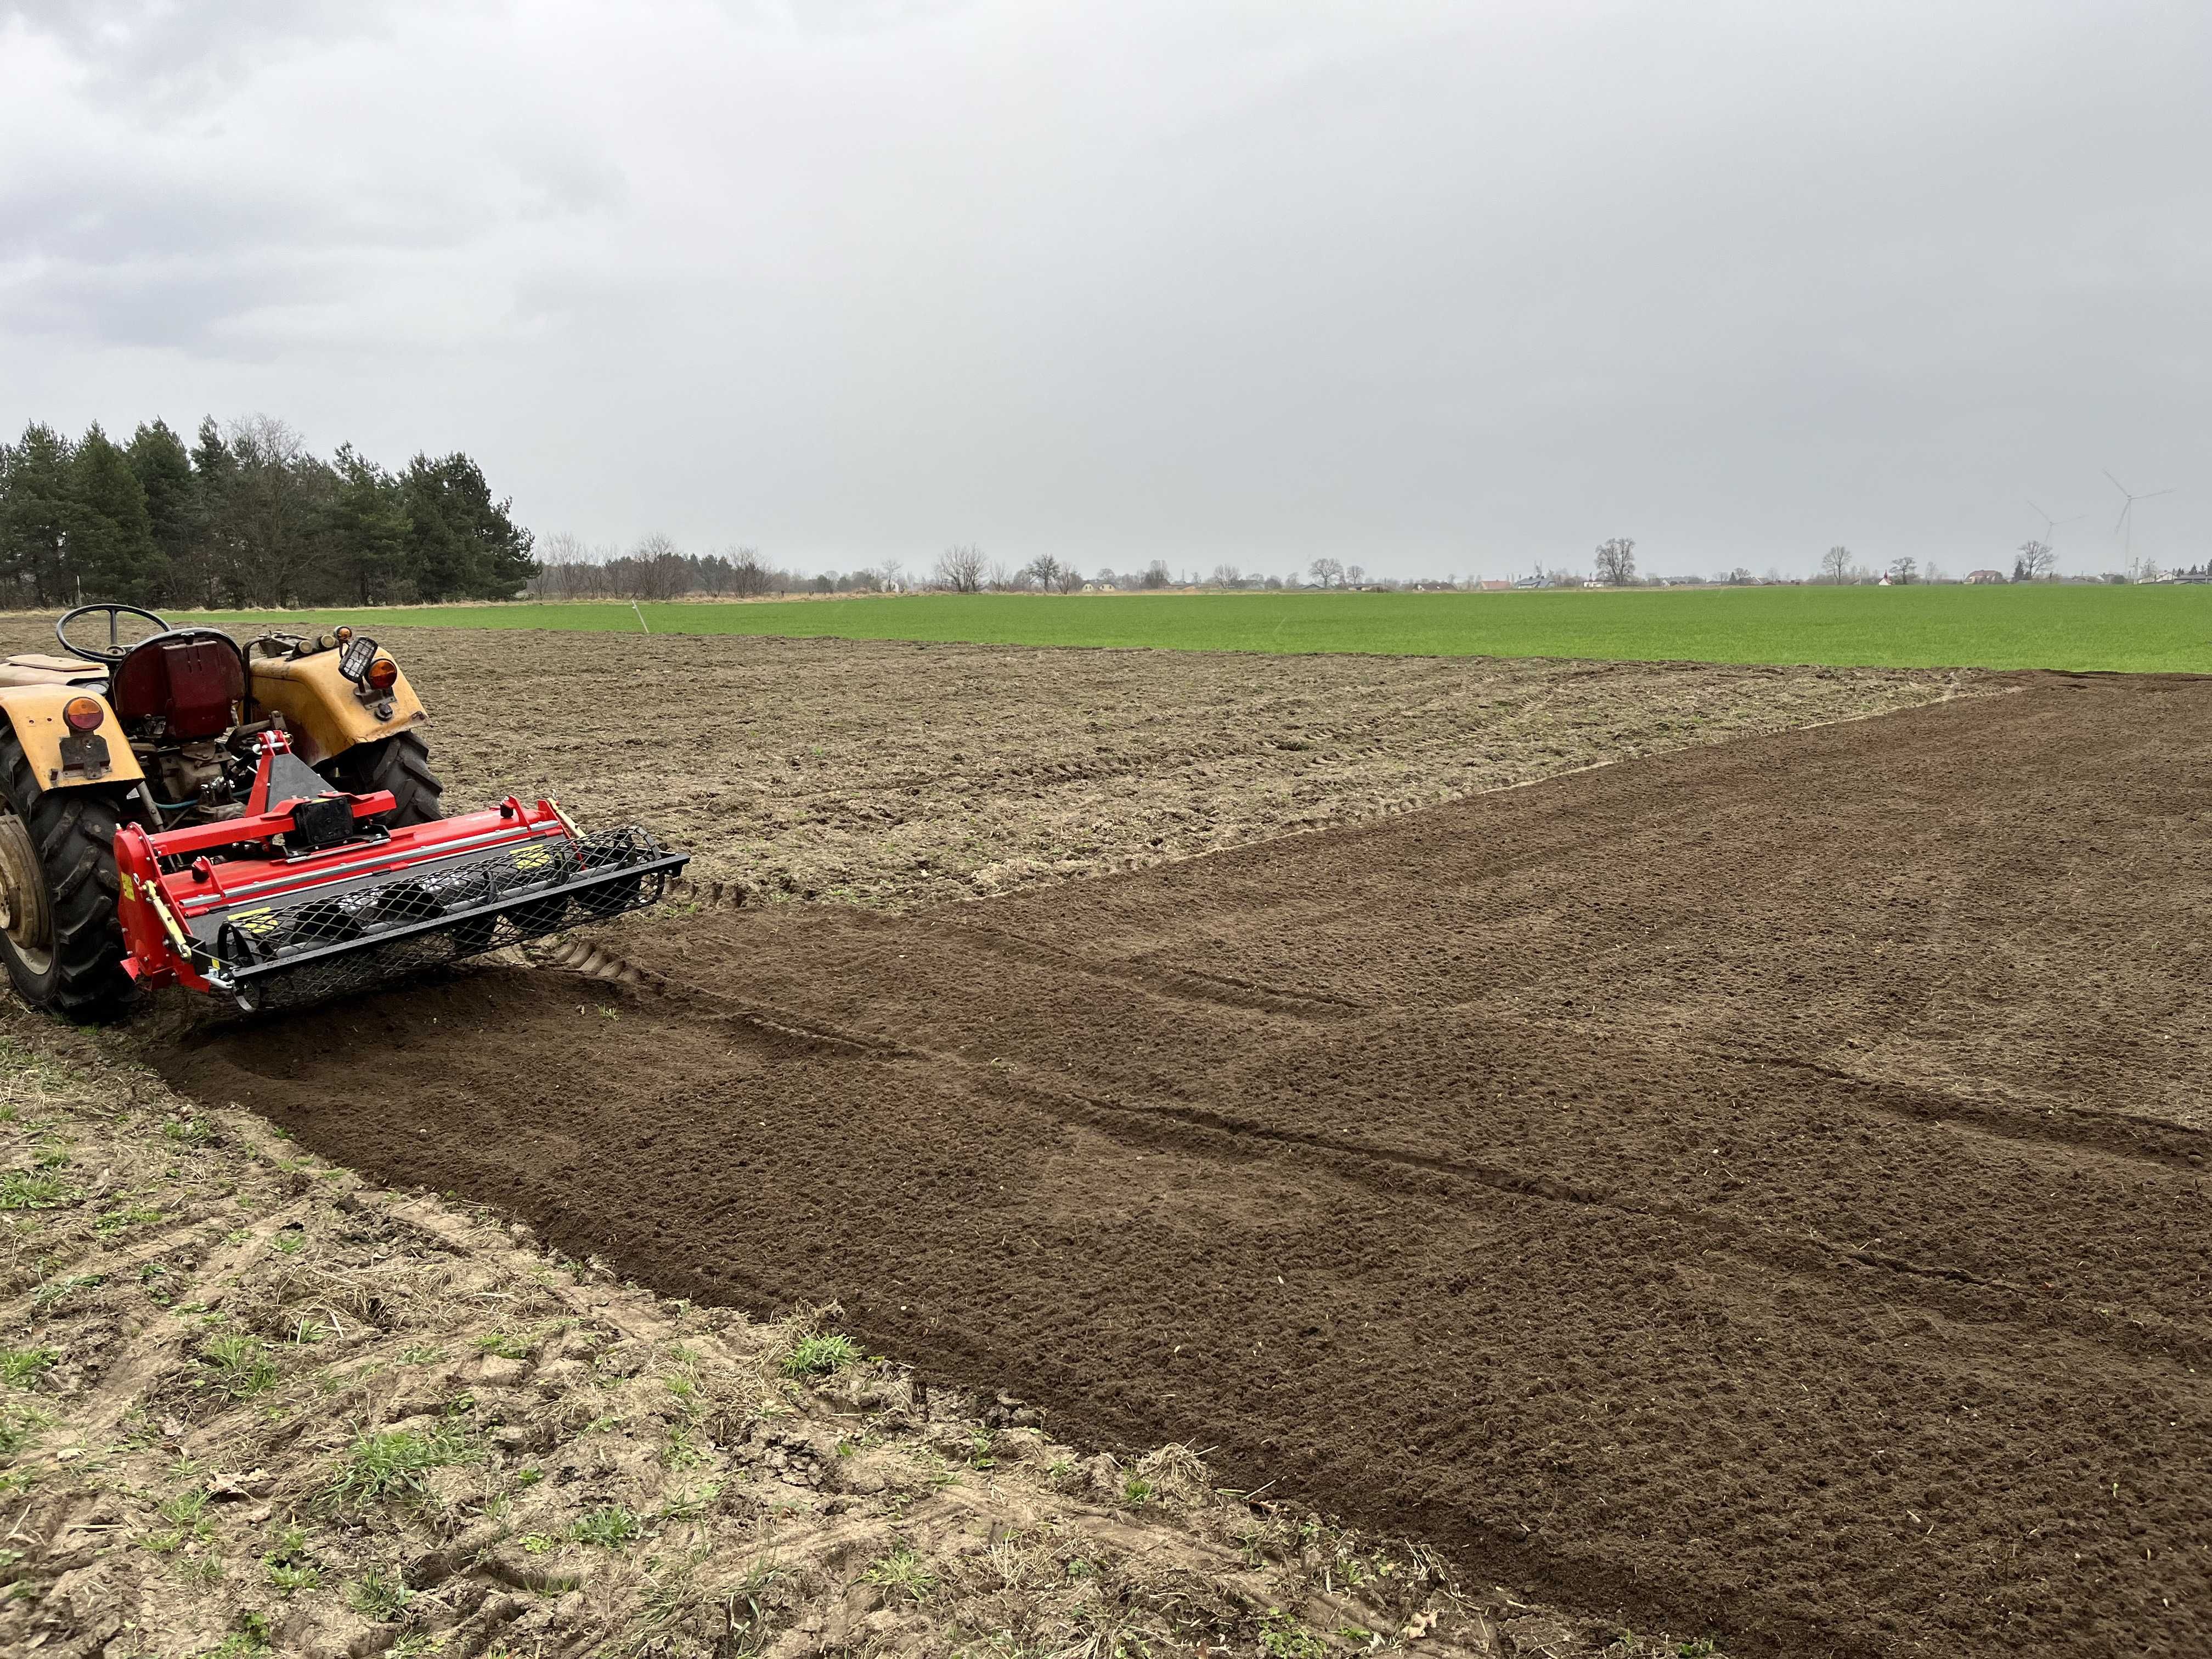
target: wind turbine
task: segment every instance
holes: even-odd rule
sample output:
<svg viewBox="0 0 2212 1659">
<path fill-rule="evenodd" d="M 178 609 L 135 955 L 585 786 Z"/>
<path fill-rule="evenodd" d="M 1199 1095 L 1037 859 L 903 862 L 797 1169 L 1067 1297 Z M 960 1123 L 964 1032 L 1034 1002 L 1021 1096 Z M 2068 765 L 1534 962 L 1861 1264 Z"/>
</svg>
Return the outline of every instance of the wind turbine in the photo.
<svg viewBox="0 0 2212 1659">
<path fill-rule="evenodd" d="M 2141 495 L 2130 492 L 2107 470 L 2104 474 L 2124 496 L 2125 501 L 2115 526 L 2115 532 L 2124 536 L 2124 554 L 2131 561 L 2132 511 L 2134 506 L 2139 500 L 2150 499 L 2174 491 L 2172 487 Z"/>
<path fill-rule="evenodd" d="M 2031 500 L 2027 504 L 2039 515 L 2045 519 L 2046 532 L 2044 540 L 2046 545 L 2051 545 L 2055 540 L 2055 526 L 2060 523 L 2069 523 L 2075 521 L 2084 515 L 2077 514 L 2061 519 L 2054 518 Z"/>
</svg>

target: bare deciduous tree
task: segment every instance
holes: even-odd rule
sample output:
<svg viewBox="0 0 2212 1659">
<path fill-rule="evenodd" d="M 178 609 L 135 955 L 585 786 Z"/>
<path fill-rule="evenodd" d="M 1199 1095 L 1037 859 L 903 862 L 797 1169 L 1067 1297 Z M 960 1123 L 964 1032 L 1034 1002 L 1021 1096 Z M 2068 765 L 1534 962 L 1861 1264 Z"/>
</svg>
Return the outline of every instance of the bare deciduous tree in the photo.
<svg viewBox="0 0 2212 1659">
<path fill-rule="evenodd" d="M 1821 580 L 1841 585 L 1846 580 L 1850 568 L 1852 556 L 1848 546 L 1837 544 L 1831 547 L 1822 556 L 1820 568 Z"/>
<path fill-rule="evenodd" d="M 2014 581 L 2033 581 L 2049 574 L 2055 562 L 2055 552 L 2050 544 L 2041 540 L 2031 539 L 2018 547 L 2013 574 Z"/>
<path fill-rule="evenodd" d="M 1325 589 L 1341 584 L 1346 575 L 1345 568 L 1340 561 L 1329 557 L 1321 557 L 1314 560 L 1309 567 L 1309 574 L 1319 586 Z"/>
<path fill-rule="evenodd" d="M 1914 579 L 1917 565 L 1917 560 L 1910 556 L 1901 556 L 1893 561 L 1888 571 L 1893 581 L 1900 585 L 1910 584 Z"/>
<path fill-rule="evenodd" d="M 674 599 L 687 590 L 692 572 L 674 541 L 665 534 L 654 533 L 644 536 L 629 555 L 633 596 L 641 599 L 665 600 Z"/>
<path fill-rule="evenodd" d="M 604 559 L 575 535 L 563 532 L 549 536 L 538 544 L 538 568 L 527 585 L 527 593 L 533 599 L 564 599 L 575 597 L 596 586 L 596 578 L 604 574 Z"/>
<path fill-rule="evenodd" d="M 936 584 L 957 593 L 973 593 L 981 592 L 988 574 L 988 564 L 982 550 L 975 545 L 962 544 L 947 547 L 936 562 L 933 574 Z"/>
<path fill-rule="evenodd" d="M 750 547 L 739 547 L 729 556 L 732 590 L 741 597 L 757 597 L 767 593 L 771 584 L 770 574 L 764 566 L 757 550 Z"/>
<path fill-rule="evenodd" d="M 1626 538 L 1613 538 L 1601 544 L 1595 550 L 1595 567 L 1598 580 L 1609 586 L 1625 586 L 1633 584 L 1635 578 L 1634 539 Z"/>
</svg>

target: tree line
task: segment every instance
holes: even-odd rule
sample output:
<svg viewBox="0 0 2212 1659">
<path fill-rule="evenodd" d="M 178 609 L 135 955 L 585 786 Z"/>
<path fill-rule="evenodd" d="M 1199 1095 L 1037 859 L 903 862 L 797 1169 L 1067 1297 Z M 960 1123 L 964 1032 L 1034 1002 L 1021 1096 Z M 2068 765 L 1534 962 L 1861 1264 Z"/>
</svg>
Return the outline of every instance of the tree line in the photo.
<svg viewBox="0 0 2212 1659">
<path fill-rule="evenodd" d="M 117 443 L 96 423 L 74 441 L 47 424 L 33 422 L 14 445 L 0 445 L 0 602 L 44 608 L 95 600 L 213 608 L 426 602 L 516 597 L 534 571 L 532 533 L 512 521 L 509 499 L 495 499 L 478 465 L 465 453 L 416 454 L 403 470 L 389 470 L 343 444 L 329 459 L 315 455 L 283 422 L 257 416 L 222 426 L 204 418 L 190 446 L 162 420 L 139 423 L 128 443 Z"/>
<path fill-rule="evenodd" d="M 1048 554 L 1016 564 L 990 556 L 972 543 L 948 546 L 930 565 L 912 574 L 896 556 L 854 569 L 810 574 L 774 563 L 751 546 L 736 546 L 705 555 L 684 551 L 665 534 L 647 535 L 626 551 L 617 546 L 588 544 L 574 536 L 556 533 L 541 544 L 529 593 L 545 599 L 651 600 L 690 596 L 749 598 L 811 593 L 893 593 L 925 591 L 975 593 L 993 592 L 1070 593 L 1087 588 L 1154 590 L 1188 586 L 1277 590 L 1298 585 L 1296 577 L 1245 575 L 1234 566 L 1217 565 L 1210 577 L 1172 573 L 1164 559 L 1126 574 L 1103 568 L 1089 577 L 1073 563 Z M 1329 559 L 1315 565 L 1320 586 L 1358 585 L 1364 573 Z"/>
</svg>

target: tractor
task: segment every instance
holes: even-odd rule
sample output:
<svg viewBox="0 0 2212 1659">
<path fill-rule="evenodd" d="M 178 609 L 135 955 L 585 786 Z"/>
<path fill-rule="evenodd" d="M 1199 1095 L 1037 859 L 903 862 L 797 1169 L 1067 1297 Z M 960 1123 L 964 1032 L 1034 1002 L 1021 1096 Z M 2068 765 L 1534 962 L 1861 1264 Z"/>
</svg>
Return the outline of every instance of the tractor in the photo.
<svg viewBox="0 0 2212 1659">
<path fill-rule="evenodd" d="M 176 984 L 252 1013 L 306 1006 L 655 902 L 686 860 L 635 825 L 586 835 L 554 801 L 508 798 L 495 806 L 447 818 L 422 732 L 428 714 L 392 657 L 368 635 L 345 626 L 309 635 L 270 631 L 241 644 L 219 628 L 171 624 L 139 606 L 79 605 L 55 624 L 63 654 L 24 654 L 0 660 L 0 962 L 27 1004 L 82 1023 L 116 1018 L 152 988 Z"/>
</svg>

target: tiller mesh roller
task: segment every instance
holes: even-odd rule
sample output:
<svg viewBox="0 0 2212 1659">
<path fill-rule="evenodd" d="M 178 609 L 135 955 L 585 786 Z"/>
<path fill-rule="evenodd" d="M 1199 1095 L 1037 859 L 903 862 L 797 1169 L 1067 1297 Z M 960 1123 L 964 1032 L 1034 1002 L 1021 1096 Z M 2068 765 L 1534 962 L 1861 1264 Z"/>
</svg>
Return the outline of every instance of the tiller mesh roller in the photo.
<svg viewBox="0 0 2212 1659">
<path fill-rule="evenodd" d="M 301 1006 L 656 902 L 688 855 L 669 852 L 635 825 L 586 835 L 550 800 L 528 805 L 511 797 L 494 809 L 389 829 L 379 820 L 395 807 L 392 793 L 343 793 L 293 754 L 283 731 L 261 734 L 255 783 L 241 815 L 162 831 L 124 823 L 114 838 L 126 972 L 143 987 L 174 983 L 228 997 L 246 1012 Z"/>
</svg>

